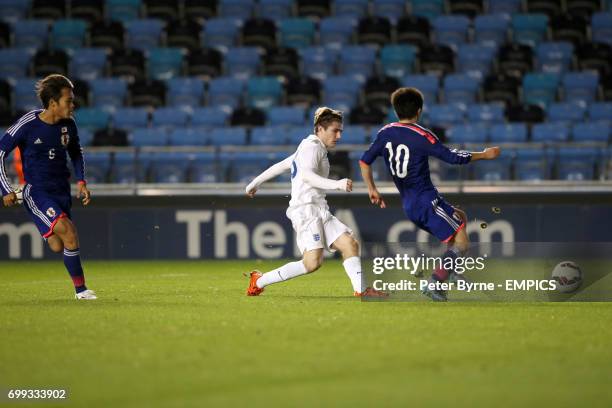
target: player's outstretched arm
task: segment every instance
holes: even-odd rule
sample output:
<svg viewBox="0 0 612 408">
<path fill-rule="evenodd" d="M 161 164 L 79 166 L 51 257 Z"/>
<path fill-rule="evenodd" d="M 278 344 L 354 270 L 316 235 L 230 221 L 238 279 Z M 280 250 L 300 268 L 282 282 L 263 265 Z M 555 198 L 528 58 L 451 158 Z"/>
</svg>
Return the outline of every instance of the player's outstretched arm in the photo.
<svg viewBox="0 0 612 408">
<path fill-rule="evenodd" d="M 362 176 L 368 188 L 368 193 L 371 203 L 380 207 L 381 208 L 386 208 L 386 204 L 376 187 L 371 169 L 371 167 L 366 163 L 362 161 L 359 161 L 360 168 Z"/>
<path fill-rule="evenodd" d="M 336 190 L 348 192 L 352 192 L 352 180 L 347 178 L 336 180 L 325 178 L 318 175 L 309 169 L 301 169 L 302 177 L 304 181 L 313 187 L 325 190 Z"/>
<path fill-rule="evenodd" d="M 259 175 L 252 181 L 247 185 L 245 189 L 246 195 L 252 198 L 254 197 L 259 185 L 291 169 L 291 164 L 294 158 L 294 154 L 285 159 L 271 166 Z"/>
<path fill-rule="evenodd" d="M 500 147 L 496 146 L 494 147 L 485 148 L 482 152 L 471 152 L 471 157 L 472 155 L 471 161 L 484 160 L 492 160 L 496 158 L 500 155 L 501 151 Z"/>
</svg>

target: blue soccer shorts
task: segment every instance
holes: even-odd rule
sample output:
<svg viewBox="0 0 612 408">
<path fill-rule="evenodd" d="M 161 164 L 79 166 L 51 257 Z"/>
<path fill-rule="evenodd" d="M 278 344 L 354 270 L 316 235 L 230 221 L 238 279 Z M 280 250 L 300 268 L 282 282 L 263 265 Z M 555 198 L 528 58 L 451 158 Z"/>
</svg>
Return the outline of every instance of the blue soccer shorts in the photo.
<svg viewBox="0 0 612 408">
<path fill-rule="evenodd" d="M 447 242 L 454 238 L 457 232 L 465 227 L 465 223 L 456 212 L 454 207 L 449 204 L 440 196 L 434 196 L 432 200 L 423 199 L 416 203 L 412 203 L 409 207 L 403 207 L 409 219 L 413 222 L 420 228 L 430 233 L 443 242 Z"/>
<path fill-rule="evenodd" d="M 65 217 L 71 218 L 71 197 L 69 192 L 65 193 L 52 193 L 38 189 L 27 183 L 23 191 L 23 204 L 39 231 L 43 238 L 47 238 L 53 234 L 53 229 L 58 220 Z"/>
</svg>

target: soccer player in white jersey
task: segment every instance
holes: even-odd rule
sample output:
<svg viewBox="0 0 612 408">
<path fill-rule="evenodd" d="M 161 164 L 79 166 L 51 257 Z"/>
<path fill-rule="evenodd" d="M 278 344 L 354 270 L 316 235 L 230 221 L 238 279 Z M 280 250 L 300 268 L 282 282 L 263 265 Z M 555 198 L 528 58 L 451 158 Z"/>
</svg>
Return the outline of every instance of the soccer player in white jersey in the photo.
<svg viewBox="0 0 612 408">
<path fill-rule="evenodd" d="M 270 167 L 254 179 L 246 188 L 247 195 L 252 198 L 261 184 L 287 171 L 291 171 L 291 199 L 286 214 L 291 221 L 296 234 L 297 245 L 303 256 L 301 260 L 288 263 L 264 274 L 255 270 L 250 273 L 250 282 L 247 291 L 247 296 L 256 296 L 262 293 L 266 286 L 287 280 L 316 271 L 323 263 L 324 248 L 331 252 L 339 250 L 343 257 L 343 266 L 352 284 L 355 296 L 379 296 L 383 294 L 370 288 L 362 289 L 361 262 L 359 255 L 359 244 L 352 235 L 352 230 L 330 213 L 326 198 L 326 190 L 336 190 L 350 192 L 352 188 L 352 180 L 348 179 L 335 180 L 329 179 L 329 163 L 327 151 L 335 146 L 343 131 L 343 118 L 341 112 L 322 106 L 314 114 L 314 133 L 302 140 L 295 153 Z"/>
</svg>

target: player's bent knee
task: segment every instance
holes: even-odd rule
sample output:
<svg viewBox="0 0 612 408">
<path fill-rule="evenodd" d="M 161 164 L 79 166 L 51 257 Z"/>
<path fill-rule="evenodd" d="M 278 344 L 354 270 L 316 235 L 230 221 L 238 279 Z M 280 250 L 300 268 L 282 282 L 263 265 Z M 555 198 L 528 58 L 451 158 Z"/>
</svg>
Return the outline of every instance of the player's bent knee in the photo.
<svg viewBox="0 0 612 408">
<path fill-rule="evenodd" d="M 303 259 L 303 262 L 307 273 L 311 273 L 314 272 L 320 268 L 322 264 L 322 258 L 320 257 L 307 257 Z"/>
<path fill-rule="evenodd" d="M 67 218 L 61 218 L 56 224 L 54 228 L 54 233 L 60 238 L 62 242 L 64 247 L 68 249 L 76 249 L 79 245 L 77 233 L 73 223 Z"/>
<path fill-rule="evenodd" d="M 63 251 L 64 247 L 62 242 L 59 238 L 55 236 L 52 236 L 48 238 L 47 242 L 50 249 L 52 251 L 56 253 L 59 253 Z"/>
</svg>

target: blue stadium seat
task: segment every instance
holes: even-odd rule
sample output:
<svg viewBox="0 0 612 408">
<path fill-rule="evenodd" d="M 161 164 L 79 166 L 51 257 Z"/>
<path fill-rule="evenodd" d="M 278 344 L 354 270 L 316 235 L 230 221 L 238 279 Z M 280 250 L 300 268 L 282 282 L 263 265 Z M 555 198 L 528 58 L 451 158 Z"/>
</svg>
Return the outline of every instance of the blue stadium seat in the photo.
<svg viewBox="0 0 612 408">
<path fill-rule="evenodd" d="M 167 104 L 171 106 L 182 107 L 188 107 L 200 105 L 203 99 L 204 91 L 204 82 L 202 79 L 194 77 L 180 77 L 178 78 L 172 78 L 167 81 Z"/>
<path fill-rule="evenodd" d="M 254 77 L 249 79 L 247 83 L 247 105 L 253 107 L 265 110 L 277 105 L 280 104 L 283 91 L 282 85 L 277 77 L 269 76 L 265 76 L 263 77 Z"/>
<path fill-rule="evenodd" d="M 583 121 L 586 113 L 586 108 L 583 104 L 567 102 L 561 103 L 553 103 L 548 106 L 547 113 L 547 117 L 549 122 L 579 122 Z"/>
<path fill-rule="evenodd" d="M 41 108 L 41 105 L 35 93 L 35 85 L 38 79 L 28 78 L 20 78 L 15 80 L 13 88 L 13 106 L 15 111 L 28 111 Z"/>
<path fill-rule="evenodd" d="M 605 43 L 612 46 L 612 14 L 611 10 L 607 12 L 597 12 L 592 15 L 591 20 L 592 40 L 595 42 L 600 42 Z"/>
<path fill-rule="evenodd" d="M 390 77 L 401 78 L 413 72 L 414 65 L 418 51 L 416 46 L 407 44 L 400 45 L 386 45 L 381 50 L 380 63 L 383 74 Z"/>
<path fill-rule="evenodd" d="M 255 6 L 255 0 L 220 0 L 218 6 L 219 16 L 224 17 L 230 17 L 239 18 L 245 20 L 251 17 L 253 13 Z"/>
<path fill-rule="evenodd" d="M 536 68 L 543 72 L 562 73 L 568 70 L 570 64 L 573 56 L 574 48 L 572 44 L 568 42 L 542 42 L 536 48 Z"/>
<path fill-rule="evenodd" d="M 513 14 L 511 23 L 513 34 L 513 41 L 535 47 L 538 43 L 544 39 L 547 32 L 549 19 L 547 15 L 543 14 L 531 13 L 533 14 Z"/>
<path fill-rule="evenodd" d="M 196 127 L 221 127 L 226 125 L 229 117 L 229 111 L 220 107 L 216 106 L 208 106 L 206 107 L 199 107 L 194 109 L 191 118 L 191 126 L 195 128 Z"/>
<path fill-rule="evenodd" d="M 570 130 L 568 124 L 563 122 L 557 122 L 553 123 L 538 123 L 533 125 L 531 133 L 531 139 L 535 142 L 546 142 L 550 143 L 559 142 L 564 142 L 569 140 Z"/>
<path fill-rule="evenodd" d="M 172 146 L 203 146 L 207 145 L 209 141 L 207 136 L 205 130 L 200 128 L 175 128 L 170 132 L 169 137 L 169 144 Z"/>
<path fill-rule="evenodd" d="M 509 15 L 515 14 L 520 12 L 522 4 L 522 0 L 488 0 L 488 12 L 491 14 L 496 14 L 501 13 Z"/>
<path fill-rule="evenodd" d="M 525 75 L 522 82 L 523 90 L 523 103 L 539 105 L 545 107 L 556 99 L 558 84 L 559 86 L 560 78 L 559 74 L 549 73 L 540 73 L 530 72 Z"/>
<path fill-rule="evenodd" d="M 612 102 L 597 102 L 590 105 L 588 110 L 589 112 L 589 120 L 600 121 L 604 120 L 607 121 L 612 121 Z"/>
<path fill-rule="evenodd" d="M 164 129 L 160 129 L 144 127 L 136 127 L 131 130 L 130 135 L 130 140 L 132 145 L 137 146 L 168 146 L 168 132 Z M 116 126 L 124 129 L 128 126 Z M 115 121 L 117 120 L 115 116 Z"/>
<path fill-rule="evenodd" d="M 528 131 L 527 125 L 524 123 L 510 123 L 506 124 L 495 124 L 490 127 L 489 134 L 492 143 L 521 143 L 527 141 Z"/>
<path fill-rule="evenodd" d="M 456 50 L 459 46 L 467 41 L 468 30 L 470 23 L 470 19 L 463 15 L 442 15 L 435 18 L 432 25 L 433 27 L 436 43 L 447 45 Z"/>
<path fill-rule="evenodd" d="M 91 107 L 82 107 L 75 111 L 76 120 L 79 127 L 79 131 L 82 129 L 87 129 L 91 131 L 96 131 L 96 130 L 105 128 L 109 125 L 111 116 L 109 113 L 99 108 Z"/>
<path fill-rule="evenodd" d="M 347 17 L 360 18 L 366 16 L 368 12 L 368 0 L 334 0 L 335 11 L 334 15 L 341 17 Z"/>
<path fill-rule="evenodd" d="M 372 5 L 372 15 L 377 16 L 384 17 L 390 20 L 392 24 L 395 24 L 399 18 L 403 16 L 406 12 L 406 2 L 403 0 L 373 0 Z"/>
<path fill-rule="evenodd" d="M 305 111 L 303 107 L 291 106 L 281 106 L 277 107 L 272 107 L 268 112 L 268 118 L 270 126 L 284 125 L 291 126 L 301 126 L 305 124 Z"/>
<path fill-rule="evenodd" d="M 91 184 L 106 183 L 111 167 L 111 160 L 109 152 L 87 152 L 85 158 L 87 182 Z"/>
<path fill-rule="evenodd" d="M 599 76 L 597 72 L 588 72 L 569 72 L 563 75 L 562 81 L 564 98 L 567 101 L 574 101 L 586 103 L 591 103 L 596 99 L 599 82 Z"/>
<path fill-rule="evenodd" d="M 326 17 L 320 20 L 319 26 L 320 44 L 324 44 L 327 47 L 338 49 L 346 45 L 351 43 L 351 39 L 357 25 L 357 20 L 349 17 Z"/>
<path fill-rule="evenodd" d="M 288 137 L 287 130 L 286 126 L 265 126 L 263 127 L 257 127 L 253 128 L 251 133 L 250 138 L 251 145 L 282 145 L 287 144 Z"/>
<path fill-rule="evenodd" d="M 572 135 L 573 141 L 580 142 L 609 142 L 612 131 L 612 127 L 610 123 L 611 122 L 602 121 L 596 122 L 574 123 L 572 127 Z"/>
<path fill-rule="evenodd" d="M 208 93 L 208 104 L 212 106 L 224 107 L 230 109 L 236 108 L 240 103 L 241 98 L 245 88 L 245 81 L 234 78 L 226 77 L 219 77 L 210 79 Z"/>
<path fill-rule="evenodd" d="M 15 79 L 27 76 L 30 62 L 32 58 L 32 50 L 24 48 L 5 48 L 0 50 L 0 77 L 4 79 L 14 80 Z"/>
<path fill-rule="evenodd" d="M 339 73 L 342 75 L 350 75 L 359 76 L 364 81 L 371 76 L 374 70 L 374 66 L 376 61 L 376 49 L 366 46 L 353 45 L 344 47 L 340 50 L 339 69 Z"/>
<path fill-rule="evenodd" d="M 235 153 L 221 153 L 220 158 L 222 163 L 225 163 L 229 164 L 229 179 L 233 182 L 246 183 L 251 181 L 255 175 L 259 174 L 272 164 L 270 159 L 271 157 L 270 153 L 260 152 L 237 152 Z"/>
<path fill-rule="evenodd" d="M 154 48 L 149 50 L 147 70 L 149 78 L 165 80 L 181 75 L 183 60 L 183 52 L 180 48 L 168 47 L 164 47 L 162 48 Z"/>
<path fill-rule="evenodd" d="M 432 74 L 414 74 L 412 75 L 408 75 L 402 78 L 402 86 L 410 87 L 414 87 L 418 89 L 423 93 L 425 100 L 425 104 L 435 104 L 438 100 L 439 82 L 439 78 Z"/>
<path fill-rule="evenodd" d="M 86 128 L 80 127 L 79 126 L 78 133 L 79 141 L 81 146 L 90 146 L 93 140 L 93 135 L 92 131 Z"/>
<path fill-rule="evenodd" d="M 107 51 L 102 48 L 82 48 L 75 50 L 71 58 L 70 65 L 70 71 L 72 77 L 84 80 L 92 80 L 104 76 L 107 57 Z"/>
<path fill-rule="evenodd" d="M 280 44 L 282 47 L 301 48 L 307 47 L 313 44 L 314 40 L 315 30 L 314 22 L 306 18 L 289 18 L 281 20 L 279 24 Z"/>
<path fill-rule="evenodd" d="M 30 7 L 30 1 L 18 0 L 2 0 L 0 3 L 0 15 L 2 16 L 2 20 L 12 23 L 14 23 L 24 19 L 26 16 Z"/>
<path fill-rule="evenodd" d="M 51 31 L 51 46 L 55 49 L 70 49 L 81 48 L 85 43 L 87 31 L 87 24 L 84 20 L 74 19 L 66 19 L 64 20 L 58 20 L 54 22 Z"/>
<path fill-rule="evenodd" d="M 428 18 L 430 20 L 444 13 L 444 6 L 445 8 L 444 0 L 411 0 L 411 13 L 416 16 L 420 16 Z"/>
<path fill-rule="evenodd" d="M 12 29 L 14 37 L 13 43 L 13 47 L 25 47 L 37 49 L 45 48 L 48 42 L 49 30 L 49 23 L 45 20 L 22 20 L 15 24 Z"/>
<path fill-rule="evenodd" d="M 359 94 L 362 84 L 355 77 L 346 75 L 340 75 L 336 76 L 331 76 L 325 79 L 323 83 L 324 97 L 324 104 L 327 106 L 344 111 L 348 111 L 357 104 Z"/>
<path fill-rule="evenodd" d="M 107 19 L 111 20 L 115 20 L 125 22 L 136 19 L 138 19 L 140 11 L 141 4 L 141 0 L 106 0 L 106 13 Z"/>
<path fill-rule="evenodd" d="M 489 72 L 494 58 L 498 49 L 492 46 L 475 44 L 464 44 L 460 46 L 457 54 L 458 58 L 458 71 L 469 74 L 471 76 L 483 79 Z"/>
<path fill-rule="evenodd" d="M 288 136 L 288 140 L 289 144 L 297 146 L 302 140 L 311 134 L 313 134 L 313 126 L 304 125 L 300 126 L 291 127 L 287 132 Z"/>
<path fill-rule="evenodd" d="M 215 154 L 211 152 L 199 152 L 194 154 L 191 164 L 190 175 L 190 181 L 197 183 L 212 183 L 224 181 L 219 175 L 219 171 Z"/>
<path fill-rule="evenodd" d="M 505 121 L 505 107 L 503 103 L 490 103 L 486 104 L 472 104 L 467 107 L 467 112 L 469 122 L 480 122 L 497 123 L 501 123 Z"/>
<path fill-rule="evenodd" d="M 170 107 L 162 107 L 155 109 L 152 113 L 152 126 L 156 128 L 164 128 L 169 129 L 181 127 L 186 127 L 188 124 L 190 116 L 186 111 L 180 108 Z"/>
<path fill-rule="evenodd" d="M 429 105 L 426 107 L 429 123 L 435 126 L 442 127 L 449 127 L 453 125 L 463 123 L 465 115 L 464 111 L 457 106 L 452 104 L 442 104 L 440 105 Z"/>
<path fill-rule="evenodd" d="M 488 137 L 488 126 L 482 123 L 478 124 L 454 125 L 447 129 L 446 133 L 449 143 L 455 144 L 476 143 L 483 143 L 487 141 Z"/>
<path fill-rule="evenodd" d="M 571 180 L 575 181 L 588 180 L 593 180 L 595 175 L 595 168 L 598 161 L 600 153 L 598 149 L 594 148 L 573 148 L 563 147 L 558 149 L 557 154 L 557 168 L 558 178 L 562 180 Z"/>
<path fill-rule="evenodd" d="M 246 79 L 257 74 L 257 72 L 261 63 L 259 50 L 255 47 L 235 47 L 229 49 L 225 57 L 226 71 L 228 75 L 238 78 Z"/>
<path fill-rule="evenodd" d="M 158 152 L 154 153 L 149 153 L 147 160 L 149 164 L 150 177 L 151 181 L 158 183 L 183 183 L 187 181 L 187 175 L 192 154 L 183 152 Z"/>
<path fill-rule="evenodd" d="M 321 81 L 334 74 L 338 55 L 338 51 L 323 47 L 308 47 L 300 50 L 303 68 L 303 75 L 315 78 Z"/>
<path fill-rule="evenodd" d="M 144 169 L 137 160 L 134 152 L 115 152 L 113 158 L 113 163 L 111 169 L 111 181 L 115 183 L 124 184 L 131 184 L 140 181 L 144 181 Z"/>
<path fill-rule="evenodd" d="M 470 104 L 475 102 L 476 100 L 479 87 L 479 81 L 473 77 L 465 74 L 448 74 L 444 79 L 444 99 L 446 103 L 461 103 Z"/>
<path fill-rule="evenodd" d="M 243 23 L 242 20 L 235 18 L 210 18 L 203 28 L 203 45 L 219 49 L 223 51 L 227 51 L 227 49 L 234 46 L 237 42 L 238 34 Z"/>
<path fill-rule="evenodd" d="M 540 148 L 526 148 L 524 149 L 517 149 L 515 152 L 515 175 L 517 180 L 535 182 L 545 180 L 550 178 L 550 169 L 551 165 L 547 156 L 546 151 Z"/>
<path fill-rule="evenodd" d="M 246 144 L 246 129 L 242 127 L 222 127 L 220 128 L 213 128 L 210 133 L 210 141 L 212 145 L 218 146 L 231 145 L 240 146 Z"/>
<path fill-rule="evenodd" d="M 488 14 L 486 15 L 477 15 L 474 21 L 474 41 L 479 44 L 496 47 L 500 46 L 506 43 L 510 21 L 510 16 L 506 14 Z"/>
<path fill-rule="evenodd" d="M 511 169 L 512 159 L 508 151 L 502 150 L 501 154 L 497 159 L 490 161 L 479 161 L 473 164 L 473 169 L 474 179 L 484 181 L 496 181 L 511 180 Z"/>
<path fill-rule="evenodd" d="M 126 22 L 127 44 L 128 48 L 143 50 L 159 47 L 161 34 L 164 26 L 164 21 L 157 19 L 137 19 Z"/>
<path fill-rule="evenodd" d="M 130 130 L 136 128 L 143 128 L 148 126 L 149 120 L 149 113 L 146 108 L 126 107 L 119 107 L 113 115 L 113 121 L 114 127 L 126 130 Z"/>
<path fill-rule="evenodd" d="M 290 16 L 292 11 L 293 0 L 259 0 L 259 15 L 268 18 L 275 20 L 279 20 Z"/>
<path fill-rule="evenodd" d="M 123 105 L 127 91 L 127 84 L 125 80 L 120 78 L 100 78 L 89 81 L 91 92 L 92 106 L 102 107 L 106 106 L 112 108 Z"/>
<path fill-rule="evenodd" d="M 349 126 L 344 126 L 340 142 L 342 144 L 364 144 L 368 143 L 368 133 L 364 126 L 352 125 L 347 125 Z"/>
</svg>

